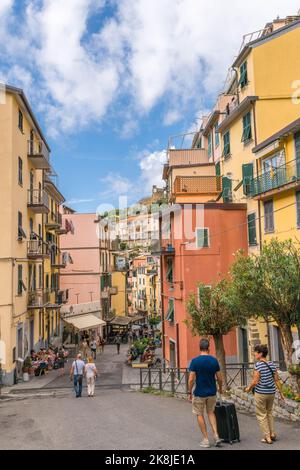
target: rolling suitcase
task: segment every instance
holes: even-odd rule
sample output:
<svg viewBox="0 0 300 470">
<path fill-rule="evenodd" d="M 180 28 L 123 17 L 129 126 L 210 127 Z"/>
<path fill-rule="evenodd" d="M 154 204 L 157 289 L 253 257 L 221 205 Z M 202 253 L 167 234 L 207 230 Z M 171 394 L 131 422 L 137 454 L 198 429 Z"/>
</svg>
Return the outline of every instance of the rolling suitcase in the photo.
<svg viewBox="0 0 300 470">
<path fill-rule="evenodd" d="M 219 436 L 224 442 L 232 444 L 237 441 L 238 443 L 240 440 L 239 426 L 235 407 L 234 403 L 219 401 L 216 406 L 215 411 L 216 418 L 217 422 L 217 427 Z"/>
</svg>

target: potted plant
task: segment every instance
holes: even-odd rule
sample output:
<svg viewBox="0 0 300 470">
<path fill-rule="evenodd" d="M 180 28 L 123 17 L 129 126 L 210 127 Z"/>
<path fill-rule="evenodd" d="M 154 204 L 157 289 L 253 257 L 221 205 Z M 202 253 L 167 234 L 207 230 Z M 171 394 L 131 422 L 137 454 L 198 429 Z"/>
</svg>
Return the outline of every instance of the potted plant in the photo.
<svg viewBox="0 0 300 470">
<path fill-rule="evenodd" d="M 26 358 L 25 358 L 22 369 L 23 375 L 23 380 L 24 382 L 28 382 L 29 380 L 29 370 L 30 370 L 32 366 L 31 359 L 32 358 L 28 357 Z"/>
</svg>

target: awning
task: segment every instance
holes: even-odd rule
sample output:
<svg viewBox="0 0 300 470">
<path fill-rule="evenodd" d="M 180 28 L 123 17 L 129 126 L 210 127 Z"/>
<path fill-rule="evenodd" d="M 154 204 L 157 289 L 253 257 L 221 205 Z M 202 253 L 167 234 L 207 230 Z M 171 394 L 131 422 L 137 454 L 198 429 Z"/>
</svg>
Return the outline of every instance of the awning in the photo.
<svg viewBox="0 0 300 470">
<path fill-rule="evenodd" d="M 130 324 L 132 321 L 132 319 L 133 318 L 124 316 L 125 317 L 115 317 L 110 323 L 110 325 L 126 326 Z"/>
<path fill-rule="evenodd" d="M 103 326 L 107 323 L 94 315 L 88 314 L 85 315 L 81 315 L 65 318 L 64 319 L 65 322 L 73 326 L 80 331 L 84 330 L 88 330 L 99 326 Z"/>
</svg>

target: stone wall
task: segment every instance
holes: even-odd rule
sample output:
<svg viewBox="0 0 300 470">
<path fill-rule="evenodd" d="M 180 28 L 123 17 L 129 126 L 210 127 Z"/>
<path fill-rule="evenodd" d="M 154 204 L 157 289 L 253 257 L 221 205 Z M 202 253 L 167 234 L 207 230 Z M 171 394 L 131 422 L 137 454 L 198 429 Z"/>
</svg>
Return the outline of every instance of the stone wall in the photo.
<svg viewBox="0 0 300 470">
<path fill-rule="evenodd" d="M 276 396 L 273 409 L 273 413 L 274 417 L 281 418 L 296 422 L 300 422 L 300 404 L 292 400 L 286 399 L 284 403 Z M 255 413 L 254 399 L 254 395 L 250 392 L 249 394 L 244 392 L 242 387 L 235 387 L 230 392 L 231 396 L 231 400 L 235 403 L 237 409 L 241 411 L 247 411 L 245 412 Z"/>
</svg>

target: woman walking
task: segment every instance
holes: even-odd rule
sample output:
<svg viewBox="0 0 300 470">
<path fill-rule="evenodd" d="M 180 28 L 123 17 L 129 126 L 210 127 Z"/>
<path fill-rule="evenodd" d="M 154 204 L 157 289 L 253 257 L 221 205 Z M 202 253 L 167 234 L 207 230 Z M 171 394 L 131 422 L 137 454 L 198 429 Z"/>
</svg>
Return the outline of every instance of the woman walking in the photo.
<svg viewBox="0 0 300 470">
<path fill-rule="evenodd" d="M 254 391 L 256 414 L 257 420 L 263 435 L 261 442 L 267 444 L 272 444 L 277 438 L 274 427 L 274 421 L 272 413 L 276 389 L 277 386 L 282 400 L 284 400 L 282 389 L 277 369 L 272 361 L 267 361 L 268 350 L 267 346 L 257 345 L 254 349 L 254 353 L 256 361 L 254 368 L 253 380 L 250 386 L 245 389 L 246 392 Z"/>
<path fill-rule="evenodd" d="M 95 385 L 95 381 L 97 374 L 97 370 L 94 362 L 92 357 L 88 357 L 88 362 L 85 366 L 85 374 L 87 382 L 88 394 L 89 398 L 94 396 Z"/>
</svg>

